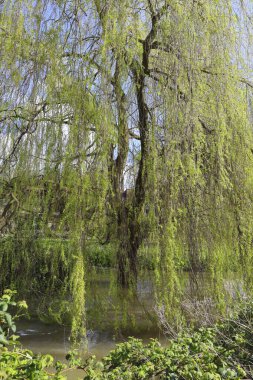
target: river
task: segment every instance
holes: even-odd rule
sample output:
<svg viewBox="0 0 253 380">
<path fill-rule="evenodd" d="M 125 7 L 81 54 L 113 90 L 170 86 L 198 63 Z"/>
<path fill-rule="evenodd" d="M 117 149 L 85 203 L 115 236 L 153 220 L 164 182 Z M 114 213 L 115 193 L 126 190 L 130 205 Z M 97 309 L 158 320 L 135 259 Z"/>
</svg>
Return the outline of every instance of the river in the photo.
<svg viewBox="0 0 253 380">
<path fill-rule="evenodd" d="M 85 341 L 86 355 L 95 355 L 100 359 L 111 351 L 117 343 L 125 341 L 130 336 L 138 337 L 146 341 L 150 338 L 157 338 L 162 344 L 166 343 L 167 337 L 162 333 L 163 328 L 157 322 L 157 313 L 162 311 L 156 307 L 153 283 L 152 279 L 153 273 L 151 272 L 140 278 L 135 296 L 131 292 L 115 291 L 113 284 L 113 270 L 97 270 L 90 273 L 87 291 L 87 336 Z M 56 324 L 44 323 L 35 318 L 17 322 L 17 329 L 22 345 L 36 353 L 48 353 L 52 355 L 58 360 L 64 360 L 67 353 L 70 349 L 70 344 L 69 340 L 70 330 L 69 326 L 61 326 Z M 206 276 L 201 276 L 192 283 L 188 274 L 182 274 L 181 281 L 184 285 L 185 293 L 185 299 L 182 304 L 189 318 L 201 319 L 205 323 L 210 316 L 214 306 L 208 293 L 210 286 Z M 83 375 L 80 371 L 75 371 L 68 374 L 68 380 L 74 380 Z M 226 287 L 228 292 L 234 292 L 234 282 L 227 280 Z M 162 321 L 162 313 L 158 318 Z"/>
</svg>

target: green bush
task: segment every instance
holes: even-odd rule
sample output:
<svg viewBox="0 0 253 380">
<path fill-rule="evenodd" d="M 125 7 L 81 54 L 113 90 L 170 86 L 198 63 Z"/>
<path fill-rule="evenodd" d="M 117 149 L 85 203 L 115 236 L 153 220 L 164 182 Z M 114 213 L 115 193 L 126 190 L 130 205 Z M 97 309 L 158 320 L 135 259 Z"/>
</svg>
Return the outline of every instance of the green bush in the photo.
<svg viewBox="0 0 253 380">
<path fill-rule="evenodd" d="M 16 380 L 46 380 L 50 379 L 59 380 L 65 380 L 64 372 L 69 369 L 78 367 L 79 368 L 83 368 L 80 359 L 77 359 L 74 353 L 68 354 L 69 364 L 67 365 L 58 361 L 55 362 L 51 355 L 35 355 L 32 351 L 22 348 L 19 342 L 19 337 L 15 335 L 16 329 L 15 320 L 21 316 L 27 308 L 27 305 L 25 301 L 15 302 L 13 299 L 16 292 L 8 289 L 4 293 L 0 299 L 0 380 L 5 380 L 9 379 Z M 9 308 L 15 309 L 16 311 L 13 317 L 11 314 Z"/>
<path fill-rule="evenodd" d="M 116 349 L 103 359 L 100 365 L 96 364 L 96 368 L 88 367 L 87 374 L 84 378 L 86 380 L 132 380 L 151 379 L 155 378 L 171 380 L 219 380 L 223 379 L 236 380 L 243 379 L 246 374 L 242 367 L 233 359 L 233 351 L 225 349 L 216 342 L 216 334 L 214 329 L 202 329 L 189 336 L 183 336 L 175 340 L 171 341 L 168 347 L 164 348 L 155 339 L 145 345 L 139 340 L 131 337 L 128 342 L 119 344 Z"/>
<path fill-rule="evenodd" d="M 94 242 L 90 242 L 87 247 L 87 261 L 90 266 L 92 266 L 104 268 L 111 268 L 115 266 L 115 264 L 116 258 L 115 260 L 116 252 L 116 247 L 111 243 L 106 244 L 102 245 Z"/>
</svg>

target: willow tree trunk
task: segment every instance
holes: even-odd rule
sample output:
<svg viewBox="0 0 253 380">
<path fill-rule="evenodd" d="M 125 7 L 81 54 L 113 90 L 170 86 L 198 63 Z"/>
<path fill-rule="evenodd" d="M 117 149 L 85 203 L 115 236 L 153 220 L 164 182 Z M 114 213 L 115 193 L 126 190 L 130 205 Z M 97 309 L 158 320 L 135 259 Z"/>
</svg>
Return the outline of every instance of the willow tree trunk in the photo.
<svg viewBox="0 0 253 380">
<path fill-rule="evenodd" d="M 149 120 L 149 109 L 146 100 L 145 89 L 146 79 L 150 77 L 149 64 L 149 56 L 156 38 L 158 22 L 162 15 L 168 7 L 164 5 L 158 14 L 154 13 L 152 17 L 152 25 L 150 31 L 144 40 L 139 41 L 142 45 L 142 53 L 141 60 L 134 59 L 129 67 L 133 78 L 133 82 L 137 107 L 137 123 L 139 132 L 140 150 L 140 160 L 132 196 L 129 202 L 125 202 L 119 195 L 123 191 L 122 185 L 124 182 L 124 168 L 127 160 L 127 156 L 129 140 L 129 131 L 128 126 L 127 111 L 124 104 L 125 98 L 124 92 L 120 85 L 120 76 L 118 64 L 116 66 L 115 73 L 113 82 L 118 105 L 119 123 L 118 156 L 115 162 L 114 177 L 113 181 L 114 185 L 114 191 L 116 195 L 118 235 L 120 242 L 117 254 L 118 268 L 118 282 L 124 287 L 129 286 L 131 284 L 136 284 L 138 271 L 137 266 L 137 256 L 139 248 L 143 241 L 143 237 L 140 219 L 147 193 L 147 186 L 149 175 L 152 169 L 149 164 L 149 155 L 151 154 L 152 146 L 151 120 Z"/>
</svg>

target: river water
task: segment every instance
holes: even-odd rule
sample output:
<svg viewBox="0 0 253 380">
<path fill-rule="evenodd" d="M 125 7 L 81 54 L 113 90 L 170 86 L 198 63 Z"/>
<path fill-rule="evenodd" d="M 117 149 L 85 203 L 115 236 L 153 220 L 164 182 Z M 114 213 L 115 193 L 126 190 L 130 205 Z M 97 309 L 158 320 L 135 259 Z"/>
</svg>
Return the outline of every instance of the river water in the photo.
<svg viewBox="0 0 253 380">
<path fill-rule="evenodd" d="M 153 318 L 153 311 L 155 304 L 152 283 L 151 279 L 147 275 L 138 282 L 137 292 L 134 296 L 132 292 L 115 290 L 112 279 L 113 275 L 113 270 L 100 270 L 90 273 L 87 294 L 86 312 L 87 316 L 87 348 L 89 352 L 99 357 L 105 356 L 114 346 L 118 342 L 122 342 L 129 336 L 134 336 L 146 339 L 153 337 L 161 338 L 162 334 L 156 322 Z M 70 330 L 69 326 L 61 326 L 56 324 L 44 323 L 34 317 L 29 320 L 22 320 L 17 322 L 18 333 L 21 337 L 21 341 L 24 346 L 30 348 L 36 352 L 47 353 L 53 354 L 58 359 L 63 359 L 70 348 L 69 340 Z M 37 305 L 30 305 L 36 301 L 32 300 L 28 304 L 35 310 Z"/>
<path fill-rule="evenodd" d="M 150 338 L 156 338 L 164 345 L 167 339 L 163 333 L 163 328 L 157 322 L 157 313 L 159 313 L 159 320 L 164 319 L 160 309 L 157 310 L 152 279 L 153 273 L 147 273 L 139 280 L 136 293 L 134 294 L 128 292 L 116 291 L 113 282 L 113 270 L 98 270 L 90 273 L 87 294 L 87 336 L 85 340 L 86 350 L 86 355 L 96 355 L 99 359 L 109 353 L 117 343 L 125 341 L 130 336 L 138 337 L 146 341 Z M 22 345 L 36 353 L 51 354 L 58 360 L 64 360 L 67 353 L 70 349 L 69 339 L 70 331 L 69 326 L 62 326 L 55 324 L 44 323 L 35 318 L 30 320 L 22 320 L 17 323 L 17 329 Z M 185 292 L 184 308 L 191 318 L 200 319 L 204 321 L 211 316 L 210 310 L 214 308 L 208 291 L 210 287 L 209 282 L 206 276 L 201 276 L 193 283 L 187 274 L 182 274 L 181 282 L 184 284 Z M 83 373 L 79 371 L 73 371 L 68 374 L 68 380 L 80 379 Z M 234 291 L 234 283 L 228 280 L 226 286 L 230 293 Z"/>
</svg>

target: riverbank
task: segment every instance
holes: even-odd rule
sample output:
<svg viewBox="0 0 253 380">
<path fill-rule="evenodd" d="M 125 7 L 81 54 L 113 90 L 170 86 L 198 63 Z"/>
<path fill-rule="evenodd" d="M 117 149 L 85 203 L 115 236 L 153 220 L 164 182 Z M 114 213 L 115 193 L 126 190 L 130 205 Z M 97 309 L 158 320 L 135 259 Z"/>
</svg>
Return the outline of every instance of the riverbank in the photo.
<svg viewBox="0 0 253 380">
<path fill-rule="evenodd" d="M 188 329 L 179 334 L 176 338 L 168 340 L 166 345 L 162 346 L 157 340 L 152 339 L 147 343 L 135 338 L 129 338 L 126 342 L 118 344 L 111 352 L 100 360 L 91 355 L 86 357 L 73 351 L 66 356 L 67 362 L 55 361 L 51 355 L 36 354 L 19 344 L 19 337 L 16 333 L 15 318 L 19 315 L 19 311 L 26 307 L 25 302 L 17 303 L 13 302 L 13 292 L 7 291 L 0 300 L 1 329 L 0 352 L 0 380 L 10 379 L 45 380 L 51 379 L 58 380 L 70 379 L 67 375 L 72 373 L 71 379 L 97 380 L 146 380 L 154 378 L 176 380 L 240 380 L 253 378 L 253 302 L 245 301 L 230 318 L 208 327 L 203 327 L 196 330 Z M 18 313 L 13 318 L 8 310 L 14 307 L 18 307 Z"/>
</svg>

